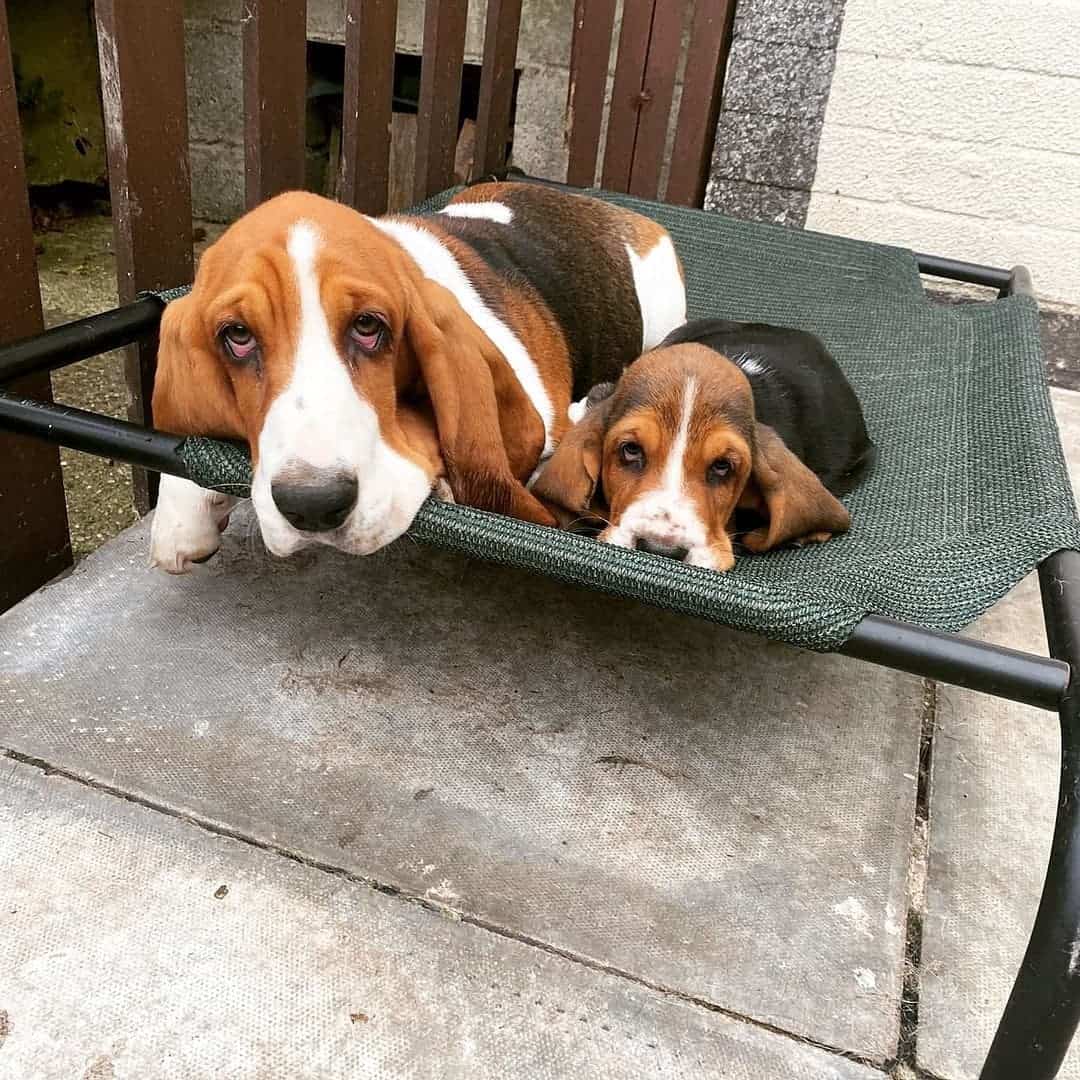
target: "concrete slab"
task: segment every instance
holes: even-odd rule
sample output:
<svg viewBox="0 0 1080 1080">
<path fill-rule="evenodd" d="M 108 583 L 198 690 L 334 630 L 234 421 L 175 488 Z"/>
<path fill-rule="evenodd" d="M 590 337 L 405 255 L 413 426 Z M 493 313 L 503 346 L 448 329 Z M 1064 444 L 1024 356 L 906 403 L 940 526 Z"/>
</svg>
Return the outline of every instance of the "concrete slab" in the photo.
<svg viewBox="0 0 1080 1080">
<path fill-rule="evenodd" d="M 908 862 L 922 694 L 917 680 L 836 657 L 811 656 L 711 626 L 404 543 L 379 557 L 356 561 L 327 552 L 279 562 L 260 553 L 241 514 L 230 527 L 224 552 L 199 574 L 178 580 L 147 570 L 145 528 L 130 530 L 58 583 L 0 619 L 0 744 L 169 807 L 403 891 L 642 979 L 876 1061 L 893 1055 L 897 1038 Z"/>
<path fill-rule="evenodd" d="M 559 1078 L 723 1077 L 735 1080 L 871 1080 L 880 1073 L 805 1045 L 378 893 L 368 888 L 23 765 L 7 762 L 0 769 L 0 1072 L 4 1080 L 112 1080 L 133 1076 L 151 1080 L 260 1080 L 267 1077 L 327 1079 L 396 1076 Z"/>
<path fill-rule="evenodd" d="M 930 849 L 917 1059 L 924 1068 L 949 1080 L 976 1080 L 1030 935 L 1048 857 L 1057 797 L 1060 750 L 1057 719 L 1053 714 L 943 685 L 939 686 L 931 797 Z M 1046 641 L 1035 575 L 1015 590 L 973 629 L 972 636 L 1046 655 Z M 1055 389 L 1054 404 L 1075 483 L 1080 474 L 1080 394 Z M 1062 1080 L 1080 1080 L 1080 1045 L 1074 1045 L 1060 1074 Z"/>
</svg>

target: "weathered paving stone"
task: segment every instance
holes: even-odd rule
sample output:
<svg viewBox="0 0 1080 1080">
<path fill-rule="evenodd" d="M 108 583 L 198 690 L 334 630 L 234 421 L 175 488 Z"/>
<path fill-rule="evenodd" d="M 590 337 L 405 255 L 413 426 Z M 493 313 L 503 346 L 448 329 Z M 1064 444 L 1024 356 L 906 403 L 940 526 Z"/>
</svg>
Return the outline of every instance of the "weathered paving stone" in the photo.
<svg viewBox="0 0 1080 1080">
<path fill-rule="evenodd" d="M 991 1042 L 1030 935 L 1048 858 L 1057 798 L 1060 749 L 1056 715 L 952 687 L 940 686 L 930 809 L 931 820 L 918 1053 L 919 1065 L 948 1080 L 975 1080 Z M 1046 642 L 1036 577 L 1032 575 L 975 626 L 972 636 L 1045 655 Z M 1075 483 L 1080 473 L 1080 395 L 1067 391 L 1054 391 L 1055 408 Z M 1060 1074 L 1062 1080 L 1080 1079 L 1080 1048 L 1074 1045 Z"/>
<path fill-rule="evenodd" d="M 142 796 L 664 986 L 875 1061 L 890 1057 L 897 1041 L 905 898 L 922 694 L 917 680 L 836 657 L 814 656 L 715 627 L 404 543 L 378 557 L 354 560 L 325 550 L 281 562 L 261 553 L 241 512 L 227 532 L 226 550 L 199 573 L 177 579 L 146 568 L 146 527 L 131 529 L 58 583 L 0 620 L 0 744 Z"/>
<path fill-rule="evenodd" d="M 554 1080 L 723 1077 L 727 1080 L 869 1080 L 881 1074 L 805 1045 L 376 892 L 365 885 L 320 871 L 27 766 L 8 762 L 0 772 L 0 1076 L 7 1080 L 202 1080 L 206 1078 L 318 1080 L 413 1076 L 468 1080 L 520 1077 Z"/>
</svg>

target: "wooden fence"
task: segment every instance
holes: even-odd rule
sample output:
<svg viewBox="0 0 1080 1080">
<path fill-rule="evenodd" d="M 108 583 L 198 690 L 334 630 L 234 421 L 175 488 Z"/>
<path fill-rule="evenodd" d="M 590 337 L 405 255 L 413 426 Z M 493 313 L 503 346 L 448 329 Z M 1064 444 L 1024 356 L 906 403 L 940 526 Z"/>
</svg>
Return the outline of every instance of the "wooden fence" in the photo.
<svg viewBox="0 0 1080 1080">
<path fill-rule="evenodd" d="M 616 40 L 616 0 L 575 0 L 566 131 L 569 151 L 568 183 L 658 197 L 669 138 L 671 150 L 665 199 L 699 206 L 703 197 L 728 51 L 735 0 L 625 0 Z M 192 229 L 182 0 L 96 0 L 95 8 L 120 301 L 132 301 L 140 291 L 188 283 L 192 274 Z M 306 76 L 306 0 L 242 0 L 246 200 L 249 206 L 303 183 Z M 379 214 L 387 207 L 397 0 L 345 0 L 345 74 L 339 197 L 366 213 Z M 54 446 L 0 433 L 0 611 L 42 584 L 71 562 L 70 545 L 58 454 Z M 0 344 L 36 333 L 42 322 L 5 6 L 0 0 L 0 256 L 7 280 L 0 312 Z M 414 193 L 418 200 L 453 183 L 468 0 L 426 0 L 418 117 Z M 473 177 L 497 173 L 506 166 L 522 0 L 487 0 Z M 126 363 L 130 419 L 148 424 L 156 341 L 129 348 Z M 154 478 L 136 469 L 135 499 L 142 512 L 153 503 Z M 44 375 L 23 380 L 17 390 L 47 400 L 50 380 Z M 604 146 L 601 142 L 613 43 L 617 51 Z M 676 117 L 671 109 L 680 70 L 684 89 Z"/>
</svg>

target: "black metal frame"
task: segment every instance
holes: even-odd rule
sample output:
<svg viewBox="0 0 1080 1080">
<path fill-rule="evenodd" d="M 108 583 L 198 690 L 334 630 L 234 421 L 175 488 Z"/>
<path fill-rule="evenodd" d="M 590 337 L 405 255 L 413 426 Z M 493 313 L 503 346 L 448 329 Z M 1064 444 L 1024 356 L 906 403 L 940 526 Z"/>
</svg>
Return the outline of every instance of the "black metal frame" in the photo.
<svg viewBox="0 0 1080 1080">
<path fill-rule="evenodd" d="M 1058 712 L 1062 739 L 1061 778 L 1054 838 L 1040 905 L 1028 947 L 979 1080 L 1053 1080 L 1080 1021 L 1080 681 L 1070 678 L 1080 667 L 1080 552 L 1061 551 L 1047 558 L 1038 569 L 1050 656 L 1046 658 L 873 615 L 862 620 L 840 652 L 870 662 Z M 177 451 L 183 439 L 64 405 L 48 404 L 0 390 L 0 427 L 161 472 L 188 477 Z M 25 374 L 55 369 L 148 337 L 155 332 L 165 303 L 149 295 L 127 305 L 0 348 L 0 388 Z M 998 289 L 998 296 L 1033 293 L 1026 268 L 1002 269 L 920 254 L 917 258 L 920 273 Z"/>
</svg>

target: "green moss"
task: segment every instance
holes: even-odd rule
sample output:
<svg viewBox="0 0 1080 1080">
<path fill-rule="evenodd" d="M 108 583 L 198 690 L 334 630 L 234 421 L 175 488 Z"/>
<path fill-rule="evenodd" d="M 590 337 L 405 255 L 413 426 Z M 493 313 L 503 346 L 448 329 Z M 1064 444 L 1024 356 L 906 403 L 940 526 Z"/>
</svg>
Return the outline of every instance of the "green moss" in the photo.
<svg viewBox="0 0 1080 1080">
<path fill-rule="evenodd" d="M 8 0 L 8 12 L 20 119 L 29 183 L 33 185 L 52 185 L 67 181 L 103 183 L 107 174 L 96 39 L 90 0 Z"/>
</svg>

